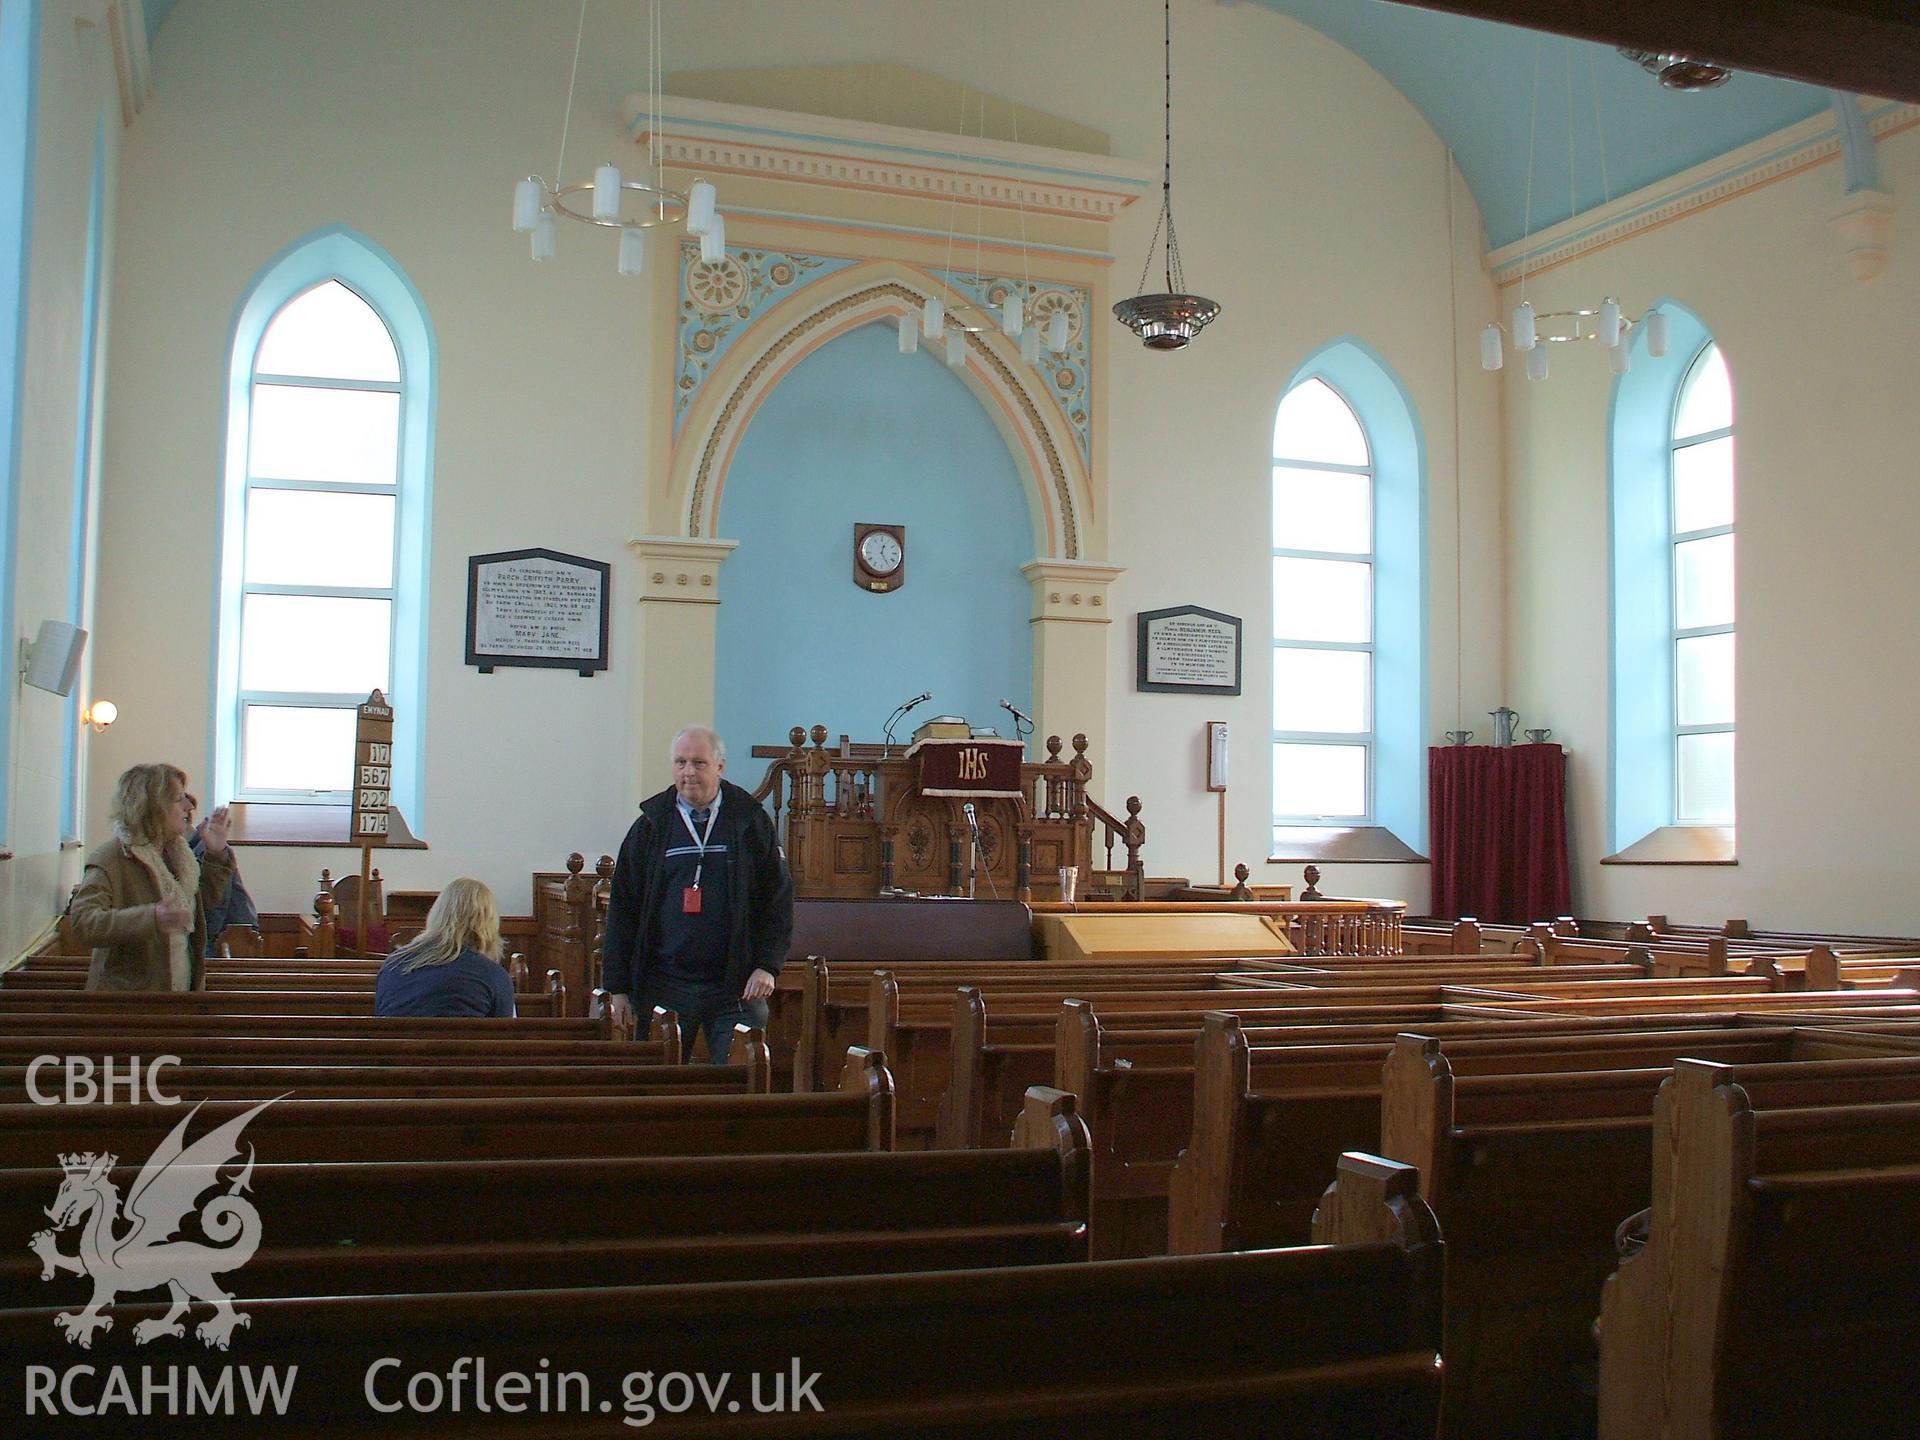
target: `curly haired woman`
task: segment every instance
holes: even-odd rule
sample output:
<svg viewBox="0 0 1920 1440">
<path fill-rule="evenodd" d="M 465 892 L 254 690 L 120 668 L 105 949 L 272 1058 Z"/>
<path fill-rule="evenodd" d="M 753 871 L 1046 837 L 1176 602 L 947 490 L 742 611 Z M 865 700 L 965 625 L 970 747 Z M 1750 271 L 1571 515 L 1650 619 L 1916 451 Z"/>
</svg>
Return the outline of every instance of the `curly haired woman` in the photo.
<svg viewBox="0 0 1920 1440">
<path fill-rule="evenodd" d="M 164 763 L 131 766 L 118 780 L 112 805 L 113 838 L 91 852 L 68 912 L 72 934 L 93 949 L 86 989 L 133 991 L 184 991 L 204 989 L 205 909 L 220 902 L 234 873 L 225 806 L 216 809 L 206 821 L 204 859 L 196 860 L 185 838 L 190 814 L 185 771 Z"/>
</svg>

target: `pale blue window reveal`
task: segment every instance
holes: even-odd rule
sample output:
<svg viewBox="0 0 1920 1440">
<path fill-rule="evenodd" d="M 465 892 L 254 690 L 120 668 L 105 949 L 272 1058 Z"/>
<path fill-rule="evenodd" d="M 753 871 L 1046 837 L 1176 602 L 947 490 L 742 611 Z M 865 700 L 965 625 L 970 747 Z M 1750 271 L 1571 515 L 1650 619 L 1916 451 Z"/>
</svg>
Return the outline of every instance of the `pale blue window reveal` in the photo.
<svg viewBox="0 0 1920 1440">
<path fill-rule="evenodd" d="M 1647 355 L 1643 325 L 1632 338 L 1631 370 L 1615 382 L 1611 428 L 1612 658 L 1612 844 L 1617 852 L 1667 826 L 1734 824 L 1735 668 L 1735 455 L 1733 389 L 1725 358 L 1701 319 L 1670 300 L 1659 307 L 1668 317 L 1669 341 L 1665 357 Z"/>
<path fill-rule="evenodd" d="M 415 288 L 389 255 L 363 237 L 338 226 L 300 241 L 267 266 L 250 288 L 236 315 L 227 382 L 213 768 L 218 799 L 341 804 L 352 789 L 354 707 L 379 688 L 395 709 L 392 801 L 412 825 L 421 825 L 427 561 L 437 360 L 430 320 Z"/>
<path fill-rule="evenodd" d="M 1276 413 L 1272 473 L 1272 811 L 1276 852 L 1285 849 L 1284 832 L 1299 827 L 1383 826 L 1412 848 L 1422 845 L 1425 829 L 1422 721 L 1425 712 L 1424 457 L 1417 421 L 1400 382 L 1374 354 L 1356 341 L 1342 339 L 1313 356 L 1293 377 Z"/>
<path fill-rule="evenodd" d="M 69 622 L 84 629 L 93 628 L 88 606 L 89 574 L 95 548 L 99 486 L 98 441 L 102 423 L 99 411 L 99 342 L 104 329 L 102 302 L 104 217 L 108 176 L 107 120 L 104 114 L 97 123 L 93 148 L 81 326 L 69 548 Z M 81 725 L 82 690 L 78 687 L 67 703 L 67 722 L 63 744 L 61 831 L 64 840 L 79 841 L 82 775 Z"/>
<path fill-rule="evenodd" d="M 14 598 L 18 515 L 22 377 L 20 358 L 25 344 L 32 224 L 37 98 L 37 57 L 41 23 L 41 0 L 7 0 L 0 8 L 0 637 L 10 653 L 17 633 Z M 15 684 L 0 685 L 0 843 L 6 839 Z"/>
</svg>

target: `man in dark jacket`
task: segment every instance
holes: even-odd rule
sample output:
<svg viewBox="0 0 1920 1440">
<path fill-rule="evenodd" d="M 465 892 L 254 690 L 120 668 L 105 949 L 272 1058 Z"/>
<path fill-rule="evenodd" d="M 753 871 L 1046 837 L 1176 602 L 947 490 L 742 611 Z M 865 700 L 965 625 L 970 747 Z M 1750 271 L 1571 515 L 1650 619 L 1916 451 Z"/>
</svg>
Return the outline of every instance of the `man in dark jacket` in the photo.
<svg viewBox="0 0 1920 1440">
<path fill-rule="evenodd" d="M 705 1033 L 711 1062 L 727 1063 L 735 1023 L 765 1027 L 768 997 L 791 942 L 794 888 L 770 818 L 744 789 L 724 780 L 725 744 L 711 728 L 687 727 L 673 738 L 673 786 L 645 800 L 621 847 L 613 877 L 603 949 L 603 979 L 616 1019 L 660 1005 L 677 1011 L 689 1041 L 695 1028 Z"/>
</svg>

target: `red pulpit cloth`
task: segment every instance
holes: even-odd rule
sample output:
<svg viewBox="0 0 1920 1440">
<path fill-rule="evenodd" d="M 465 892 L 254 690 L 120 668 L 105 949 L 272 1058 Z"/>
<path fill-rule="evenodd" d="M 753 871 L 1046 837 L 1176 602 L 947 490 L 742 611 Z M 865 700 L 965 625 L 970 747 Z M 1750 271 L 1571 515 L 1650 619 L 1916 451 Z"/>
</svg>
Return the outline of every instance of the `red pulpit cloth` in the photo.
<svg viewBox="0 0 1920 1440">
<path fill-rule="evenodd" d="M 920 792 L 927 796 L 974 798 L 1021 795 L 1021 767 L 1026 747 L 1022 741 L 990 737 L 970 739 L 925 739 L 917 742 L 906 751 L 906 757 L 919 759 Z"/>
<path fill-rule="evenodd" d="M 1472 916 L 1492 923 L 1525 924 L 1570 913 L 1571 900 L 1565 801 L 1565 751 L 1556 743 L 1509 746 L 1450 746 L 1430 748 L 1430 810 L 1433 914 L 1440 917 Z"/>
</svg>

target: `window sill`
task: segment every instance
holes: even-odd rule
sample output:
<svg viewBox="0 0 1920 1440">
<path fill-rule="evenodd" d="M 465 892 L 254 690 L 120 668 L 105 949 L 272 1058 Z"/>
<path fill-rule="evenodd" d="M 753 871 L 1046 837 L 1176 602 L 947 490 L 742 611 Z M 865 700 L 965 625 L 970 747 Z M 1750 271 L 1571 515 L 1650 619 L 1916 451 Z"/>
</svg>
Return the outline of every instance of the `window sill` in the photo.
<svg viewBox="0 0 1920 1440">
<path fill-rule="evenodd" d="M 1268 856 L 1267 864 L 1334 863 L 1429 864 L 1429 860 L 1407 846 L 1388 829 L 1378 826 L 1348 826 L 1344 827 L 1285 827 L 1277 835 L 1274 848 L 1278 853 Z"/>
<path fill-rule="evenodd" d="M 1600 859 L 1602 865 L 1736 865 L 1736 832 L 1733 826 L 1666 826 L 1658 828 L 1617 853 Z"/>
<path fill-rule="evenodd" d="M 351 836 L 351 809 L 346 805 L 288 804 L 235 801 L 229 807 L 231 819 L 230 843 L 234 845 L 362 849 Z M 427 845 L 412 834 L 398 808 L 389 811 L 390 830 L 383 844 L 366 848 L 427 850 Z"/>
</svg>

